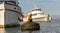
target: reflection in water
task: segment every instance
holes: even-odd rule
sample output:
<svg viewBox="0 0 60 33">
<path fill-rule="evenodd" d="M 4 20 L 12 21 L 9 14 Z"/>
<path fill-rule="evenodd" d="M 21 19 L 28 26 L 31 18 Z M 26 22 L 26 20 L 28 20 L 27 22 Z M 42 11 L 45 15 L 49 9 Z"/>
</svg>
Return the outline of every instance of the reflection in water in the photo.
<svg viewBox="0 0 60 33">
<path fill-rule="evenodd" d="M 5 29 L 5 33 L 18 33 L 19 30 L 19 33 L 20 33 L 20 28 L 18 27 L 16 28 L 7 28 Z"/>
<path fill-rule="evenodd" d="M 5 32 L 4 28 L 0 28 L 0 33 L 5 33 Z"/>
<path fill-rule="evenodd" d="M 23 32 L 21 32 L 20 27 L 16 27 L 18 28 L 7 28 L 1 32 L 5 33 L 29 33 L 27 31 Z M 40 33 L 40 31 L 33 31 L 33 33 L 38 33 L 36 32 Z M 6 32 L 3 32 L 4 31 Z"/>
<path fill-rule="evenodd" d="M 27 31 L 25 32 L 21 32 L 20 27 L 16 27 L 18 28 L 4 28 L 6 29 L 2 28 L 0 29 L 0 33 L 29 33 Z M 38 32 L 39 33 L 39 31 L 35 31 L 32 33 L 37 33 Z"/>
<path fill-rule="evenodd" d="M 42 22 L 40 23 L 41 29 L 40 31 L 35 31 L 32 33 L 60 33 L 60 22 L 59 22 L 55 20 L 55 21 L 50 22 L 52 23 L 44 23 Z M 18 28 L 7 28 L 3 29 L 5 28 L 0 28 L 0 33 L 29 33 L 27 31 L 25 32 L 21 32 L 20 27 L 16 27 Z"/>
</svg>

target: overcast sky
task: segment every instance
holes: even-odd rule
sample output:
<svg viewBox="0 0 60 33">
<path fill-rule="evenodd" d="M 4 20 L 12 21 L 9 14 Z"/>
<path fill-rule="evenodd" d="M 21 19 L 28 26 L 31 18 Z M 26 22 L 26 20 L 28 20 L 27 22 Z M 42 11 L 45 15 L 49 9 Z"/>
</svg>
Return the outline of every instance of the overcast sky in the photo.
<svg viewBox="0 0 60 33">
<path fill-rule="evenodd" d="M 25 14 L 29 13 L 34 6 L 34 1 L 36 1 L 37 7 L 41 8 L 43 12 L 48 13 L 51 15 L 60 15 L 60 0 L 19 0 L 19 4 L 20 2 L 19 6 L 23 9 L 22 10 Z"/>
</svg>

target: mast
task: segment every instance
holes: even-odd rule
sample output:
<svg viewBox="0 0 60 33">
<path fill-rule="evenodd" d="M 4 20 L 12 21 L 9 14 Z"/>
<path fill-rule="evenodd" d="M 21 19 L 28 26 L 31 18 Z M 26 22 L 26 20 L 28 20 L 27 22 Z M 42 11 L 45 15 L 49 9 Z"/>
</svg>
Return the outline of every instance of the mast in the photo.
<svg viewBox="0 0 60 33">
<path fill-rule="evenodd" d="M 34 0 L 34 9 L 36 6 L 36 1 Z"/>
<path fill-rule="evenodd" d="M 34 0 L 34 8 L 39 8 L 37 7 L 38 3 L 37 5 L 37 0 Z"/>
</svg>

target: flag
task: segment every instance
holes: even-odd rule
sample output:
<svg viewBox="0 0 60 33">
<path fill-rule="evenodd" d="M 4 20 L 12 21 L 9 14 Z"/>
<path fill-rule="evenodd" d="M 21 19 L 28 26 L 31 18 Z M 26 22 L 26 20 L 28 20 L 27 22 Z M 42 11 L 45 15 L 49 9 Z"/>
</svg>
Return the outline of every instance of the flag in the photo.
<svg viewBox="0 0 60 33">
<path fill-rule="evenodd" d="M 22 22 L 24 17 L 24 13 L 23 15 L 22 12 L 20 18 L 17 19 L 21 22 Z"/>
<path fill-rule="evenodd" d="M 21 14 L 22 18 L 24 18 L 24 14 Z"/>
</svg>

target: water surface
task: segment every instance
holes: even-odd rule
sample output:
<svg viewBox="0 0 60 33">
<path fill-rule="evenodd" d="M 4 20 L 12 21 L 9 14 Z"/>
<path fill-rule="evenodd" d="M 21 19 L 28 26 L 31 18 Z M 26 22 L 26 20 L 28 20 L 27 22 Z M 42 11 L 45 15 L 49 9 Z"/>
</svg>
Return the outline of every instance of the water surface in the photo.
<svg viewBox="0 0 60 33">
<path fill-rule="evenodd" d="M 60 19 L 53 19 L 52 22 L 47 23 L 45 22 L 46 23 L 42 22 L 39 23 L 41 27 L 41 30 L 39 31 L 35 31 L 32 33 L 60 33 Z M 8 28 L 4 29 L 0 28 L 0 33 L 29 33 L 27 31 L 25 32 L 21 32 L 20 27 L 16 27 L 18 28 Z"/>
</svg>

